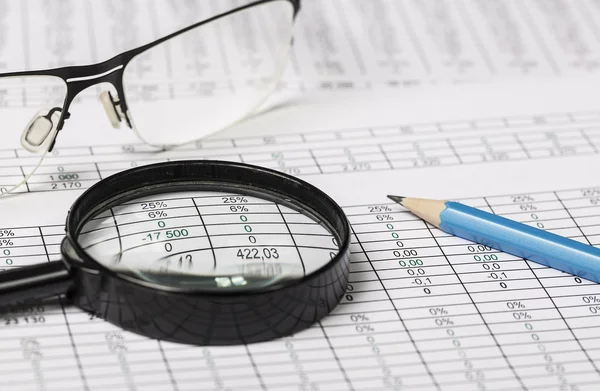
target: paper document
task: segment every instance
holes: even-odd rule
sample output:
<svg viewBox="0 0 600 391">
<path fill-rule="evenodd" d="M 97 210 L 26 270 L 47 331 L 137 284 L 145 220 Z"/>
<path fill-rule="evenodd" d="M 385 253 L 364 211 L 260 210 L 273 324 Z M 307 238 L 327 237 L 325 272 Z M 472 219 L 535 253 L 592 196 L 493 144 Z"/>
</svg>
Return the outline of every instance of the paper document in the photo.
<svg viewBox="0 0 600 391">
<path fill-rule="evenodd" d="M 71 203 L 90 185 L 115 172 L 149 162 L 188 158 L 216 158 L 262 165 L 295 175 L 318 186 L 342 205 L 353 227 L 350 283 L 343 301 L 333 313 L 306 331 L 271 342 L 227 347 L 199 347 L 156 341 L 123 330 L 67 304 L 38 305 L 0 316 L 0 390 L 194 390 L 203 389 L 226 390 L 596 390 L 600 377 L 600 287 L 594 283 L 443 234 L 385 198 L 389 194 L 455 200 L 594 245 L 600 245 L 600 180 L 594 171 L 600 161 L 600 111 L 597 107 L 597 87 L 584 80 L 538 84 L 532 83 L 344 94 L 311 94 L 280 105 L 229 130 L 194 145 L 159 153 L 147 151 L 124 130 L 110 130 L 101 122 L 90 127 L 89 116 L 73 117 L 57 148 L 20 195 L 0 199 L 0 264 L 6 269 L 59 259 L 64 220 Z M 0 170 L 19 169 L 20 161 L 3 148 Z M 167 201 L 159 204 L 166 220 L 172 212 Z M 224 228 L 206 223 L 207 233 Z"/>
<path fill-rule="evenodd" d="M 452 81 L 469 81 L 494 79 L 598 74 L 600 67 L 600 5 L 595 0 L 511 1 L 491 2 L 475 0 L 446 1 L 428 0 L 303 0 L 297 25 L 293 55 L 288 70 L 281 83 L 281 89 L 297 92 L 315 89 L 362 90 L 380 86 L 396 87 Z M 0 5 L 0 72 L 97 63 L 236 6 L 248 4 L 251 0 L 151 0 L 87 1 L 73 0 L 1 0 Z M 228 65 L 221 62 L 220 50 L 235 43 L 226 41 L 202 44 L 198 56 L 201 62 L 196 81 L 211 83 Z M 147 76 L 166 77 L 169 68 L 157 65 L 145 70 Z M 164 63 L 184 59 L 185 51 L 177 50 L 166 56 Z"/>
</svg>

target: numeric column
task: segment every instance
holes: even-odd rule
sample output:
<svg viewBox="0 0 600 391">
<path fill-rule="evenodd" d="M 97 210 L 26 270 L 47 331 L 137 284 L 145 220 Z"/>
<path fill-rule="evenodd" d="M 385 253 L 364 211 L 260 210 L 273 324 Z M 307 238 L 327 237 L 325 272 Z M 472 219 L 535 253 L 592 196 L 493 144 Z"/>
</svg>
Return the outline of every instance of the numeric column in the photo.
<svg viewBox="0 0 600 391">
<path fill-rule="evenodd" d="M 35 226 L 30 228 L 8 228 L 0 229 L 0 270 L 7 270 L 12 268 L 25 266 L 49 261 L 48 260 L 39 229 Z"/>
<path fill-rule="evenodd" d="M 353 224 L 357 237 L 383 286 L 393 302 L 417 351 L 433 379 L 442 387 L 458 384 L 475 389 L 511 387 L 517 384 L 494 340 L 458 277 L 444 255 L 429 227 L 424 222 L 395 205 L 373 208 Z"/>
<path fill-rule="evenodd" d="M 481 252 L 478 246 L 472 257 L 479 256 L 483 261 L 476 261 L 480 266 L 487 265 L 490 269 L 473 275 L 472 290 L 480 292 L 473 294 L 507 356 L 526 387 L 541 386 L 574 389 L 595 372 L 585 354 L 553 300 L 553 295 L 549 288 L 567 276 L 563 273 L 536 263 L 487 249 Z M 508 218 L 565 236 L 576 237 L 582 236 L 554 193 L 537 193 L 500 197 L 491 197 L 486 199 L 494 212 Z M 483 258 L 496 255 L 498 261 L 488 261 Z"/>
</svg>

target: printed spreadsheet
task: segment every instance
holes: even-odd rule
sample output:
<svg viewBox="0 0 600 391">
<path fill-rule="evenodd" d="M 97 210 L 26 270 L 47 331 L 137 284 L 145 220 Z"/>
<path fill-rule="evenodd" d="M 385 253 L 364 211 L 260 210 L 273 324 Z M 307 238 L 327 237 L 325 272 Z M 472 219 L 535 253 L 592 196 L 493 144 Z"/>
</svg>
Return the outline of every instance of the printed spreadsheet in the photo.
<svg viewBox="0 0 600 391">
<path fill-rule="evenodd" d="M 600 379 L 600 288 L 594 283 L 452 237 L 424 223 L 385 198 L 386 193 L 452 199 L 596 246 L 600 244 L 600 180 L 595 175 L 600 147 L 600 115 L 593 79 L 554 87 L 551 76 L 597 75 L 600 61 L 597 1 L 509 1 L 492 4 L 484 1 L 304 0 L 290 65 L 280 85 L 283 97 L 305 96 L 294 106 L 276 108 L 219 135 L 172 150 L 159 151 L 146 147 L 125 130 L 110 129 L 94 108 L 99 90 L 85 91 L 53 152 L 17 196 L 0 199 L 0 267 L 4 270 L 59 259 L 66 213 L 77 196 L 99 180 L 127 168 L 168 160 L 209 158 L 257 164 L 300 177 L 318 186 L 342 205 L 352 226 L 351 269 L 346 295 L 332 314 L 300 334 L 265 343 L 224 347 L 196 347 L 158 341 L 130 333 L 57 299 L 0 314 L 0 390 L 422 390 L 595 390 Z M 97 62 L 166 33 L 183 5 L 187 23 L 218 9 L 224 2 L 207 0 L 201 9 L 189 1 L 149 2 L 143 8 L 135 1 L 88 2 L 65 0 L 49 6 L 38 0 L 0 0 L 0 72 Z M 33 163 L 10 146 L 0 146 L 0 180 L 19 178 Z M 425 93 L 402 86 L 531 78 L 542 78 L 542 86 L 502 85 L 432 89 Z M 171 200 L 160 200 L 148 218 L 168 220 L 178 215 Z M 228 235 L 243 229 L 240 224 L 227 227 L 201 222 L 208 235 Z M 243 204 L 241 212 L 258 222 L 252 227 L 261 233 L 262 209 Z M 310 106 L 314 91 L 341 90 L 351 94 L 318 95 Z M 217 61 L 204 64 L 209 71 L 224 66 Z"/>
<path fill-rule="evenodd" d="M 277 341 L 235 347 L 194 347 L 152 340 L 120 330 L 94 315 L 66 305 L 34 305 L 3 315 L 1 336 L 3 372 L 0 384 L 5 389 L 134 389 L 155 386 L 159 389 L 269 389 L 444 389 L 455 386 L 464 389 L 594 389 L 598 382 L 600 303 L 600 289 L 597 284 L 445 234 L 392 204 L 348 205 L 344 209 L 352 225 L 351 271 L 347 292 L 337 310 L 309 330 Z M 463 199 L 464 203 L 594 245 L 600 245 L 600 187 Z M 60 259 L 59 243 L 63 236 L 63 225 L 3 228 L 0 232 L 3 268 Z M 159 209 L 167 216 L 172 210 L 164 201 Z M 249 208 L 245 215 L 261 218 Z M 219 229 L 206 225 L 209 234 Z"/>
<path fill-rule="evenodd" d="M 596 75 L 600 70 L 600 5 L 594 0 L 512 1 L 492 2 L 473 0 L 447 1 L 425 0 L 304 0 L 295 31 L 295 44 L 290 64 L 280 88 L 296 93 L 307 90 L 364 90 L 385 86 L 393 88 L 450 81 L 472 81 L 493 79 L 583 75 Z M 0 72 L 96 63 L 237 5 L 247 4 L 250 0 L 148 0 L 89 1 L 65 0 L 50 3 L 43 0 L 3 0 L 0 4 Z M 220 62 L 220 54 L 209 51 L 196 78 L 209 85 L 226 65 Z M 177 51 L 164 61 L 184 60 L 185 54 Z M 153 76 L 166 76 L 164 69 L 146 69 Z M 80 97 L 98 95 L 90 92 Z"/>
<path fill-rule="evenodd" d="M 498 102 L 514 94 L 514 87 L 460 88 L 467 103 L 449 105 L 435 118 L 427 110 L 407 116 L 377 105 L 361 115 L 341 116 L 365 107 L 363 93 L 341 99 L 334 94 L 314 98 L 334 101 L 328 116 L 290 123 L 289 129 L 281 129 L 279 117 L 305 116 L 302 108 L 290 106 L 282 113 L 275 110 L 217 136 L 175 150 L 152 152 L 137 143 L 76 145 L 76 140 L 55 151 L 21 194 L 3 199 L 3 224 L 0 230 L 0 264 L 6 269 L 59 259 L 65 213 L 78 194 L 101 178 L 128 167 L 170 159 L 217 158 L 264 165 L 306 179 L 330 194 L 341 204 L 352 226 L 350 279 L 345 296 L 334 312 L 306 331 L 270 342 L 226 347 L 198 347 L 153 340 L 121 330 L 93 314 L 84 313 L 62 299 L 22 308 L 2 315 L 0 389 L 87 390 L 111 389 L 226 390 L 383 390 L 387 389 L 562 390 L 596 389 L 599 377 L 600 351 L 600 289 L 597 284 L 448 235 L 428 225 L 385 198 L 389 192 L 452 199 L 593 245 L 600 245 L 600 183 L 585 171 L 597 161 L 599 115 L 586 98 L 595 88 L 558 87 L 545 112 L 526 107 L 538 90 L 524 91 L 509 104 L 474 113 L 472 105 L 493 88 Z M 272 235 L 261 222 L 268 212 L 239 198 L 240 213 L 251 221 L 220 225 L 214 211 L 222 200 L 219 196 L 200 212 L 207 218 L 201 222 L 208 236 L 242 235 L 245 223 L 258 235 Z M 167 199 L 157 199 L 147 217 L 169 223 L 181 217 L 182 206 Z M 374 93 L 382 101 L 426 107 L 431 97 Z M 3 171 L 24 164 L 14 155 L 3 160 Z M 450 87 L 437 90 L 443 103 L 454 90 Z M 572 91 L 580 91 L 582 99 L 565 101 Z M 445 190 L 427 184 L 436 180 Z M 322 246 L 307 240 L 305 246 Z M 338 127 L 319 125 L 332 122 Z"/>
</svg>

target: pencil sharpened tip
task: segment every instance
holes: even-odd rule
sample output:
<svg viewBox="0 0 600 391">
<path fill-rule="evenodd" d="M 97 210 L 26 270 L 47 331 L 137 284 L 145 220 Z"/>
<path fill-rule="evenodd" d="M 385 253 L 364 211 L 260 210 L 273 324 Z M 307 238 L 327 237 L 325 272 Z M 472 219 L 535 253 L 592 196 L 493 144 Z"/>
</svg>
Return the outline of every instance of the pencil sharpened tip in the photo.
<svg viewBox="0 0 600 391">
<path fill-rule="evenodd" d="M 405 198 L 404 196 L 400 196 L 388 195 L 387 197 L 393 201 L 397 203 L 402 204 L 402 203 Z"/>
</svg>

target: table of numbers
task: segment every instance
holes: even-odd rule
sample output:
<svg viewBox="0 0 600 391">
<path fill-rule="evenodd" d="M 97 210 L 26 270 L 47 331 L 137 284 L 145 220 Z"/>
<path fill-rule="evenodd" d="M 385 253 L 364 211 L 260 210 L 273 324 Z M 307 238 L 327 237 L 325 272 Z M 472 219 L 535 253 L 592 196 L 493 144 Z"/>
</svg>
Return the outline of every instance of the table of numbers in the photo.
<svg viewBox="0 0 600 391">
<path fill-rule="evenodd" d="M 113 207 L 86 222 L 77 238 L 79 245 L 96 261 L 114 270 L 157 273 L 168 275 L 172 273 L 199 276 L 226 276 L 219 282 L 231 284 L 230 275 L 301 278 L 324 266 L 338 251 L 337 240 L 322 223 L 311 217 L 314 213 L 299 207 L 295 211 L 284 205 L 255 196 L 233 194 L 225 192 L 189 191 L 175 192 L 140 198 Z"/>
<path fill-rule="evenodd" d="M 161 150 L 142 144 L 120 144 L 114 145 L 57 147 L 48 155 L 32 177 L 15 192 L 38 192 L 85 189 L 102 179 L 129 168 L 164 161 L 192 159 L 211 159 L 233 161 L 258 165 L 297 176 L 418 169 L 448 166 L 460 166 L 515 161 L 524 161 L 598 155 L 600 148 L 600 114 L 596 112 L 567 112 L 524 116 L 512 116 L 469 120 L 426 123 L 408 123 L 386 126 L 336 130 L 321 132 L 289 133 L 281 135 L 207 139 L 173 149 Z M 25 154 L 17 150 L 0 148 L 0 192 L 6 192 L 14 184 L 20 182 L 38 162 L 39 157 Z"/>
<path fill-rule="evenodd" d="M 385 86 L 394 88 L 443 81 L 475 81 L 506 77 L 593 75 L 600 70 L 598 4 L 594 0 L 570 1 L 505 1 L 497 4 L 479 0 L 468 0 L 448 3 L 431 0 L 339 0 L 333 1 L 303 0 L 295 31 L 295 43 L 289 66 L 281 81 L 281 89 L 298 92 L 305 90 L 359 90 Z M 193 2 L 158 0 L 148 2 L 131 0 L 101 2 L 68 0 L 50 4 L 41 0 L 4 0 L 0 6 L 0 72 L 48 68 L 97 63 L 166 35 L 177 30 L 249 2 L 233 0 Z M 200 81 L 202 93 L 216 93 L 220 90 L 213 80 L 226 66 L 217 51 L 230 49 L 233 43 L 214 36 L 206 46 L 208 54 L 195 72 L 198 80 L 176 87 L 182 92 L 194 90 Z M 178 49 L 171 53 L 160 54 L 161 60 L 146 71 L 160 74 L 162 64 L 175 57 L 185 64 L 186 50 Z M 101 90 L 97 86 L 80 97 L 86 99 L 95 98 Z M 266 24 L 260 15 L 254 15 L 249 22 Z M 228 80 L 222 79 L 222 87 L 228 85 Z"/>
<path fill-rule="evenodd" d="M 346 295 L 333 313 L 311 328 L 296 335 L 265 343 L 226 347 L 195 347 L 151 340 L 124 331 L 62 302 L 16 308 L 2 316 L 0 387 L 14 389 L 134 389 L 152 385 L 163 389 L 184 390 L 211 389 L 292 390 L 467 389 L 480 390 L 548 389 L 571 390 L 596 389 L 599 380 L 600 348 L 600 289 L 597 284 L 448 235 L 414 217 L 396 204 L 348 205 L 344 209 L 352 225 L 351 270 Z M 593 245 L 600 245 L 600 188 L 587 188 L 549 192 L 468 198 L 457 201 Z M 37 227 L 3 227 L 0 231 L 3 255 L 0 261 L 5 268 L 58 259 L 62 225 Z"/>
</svg>

